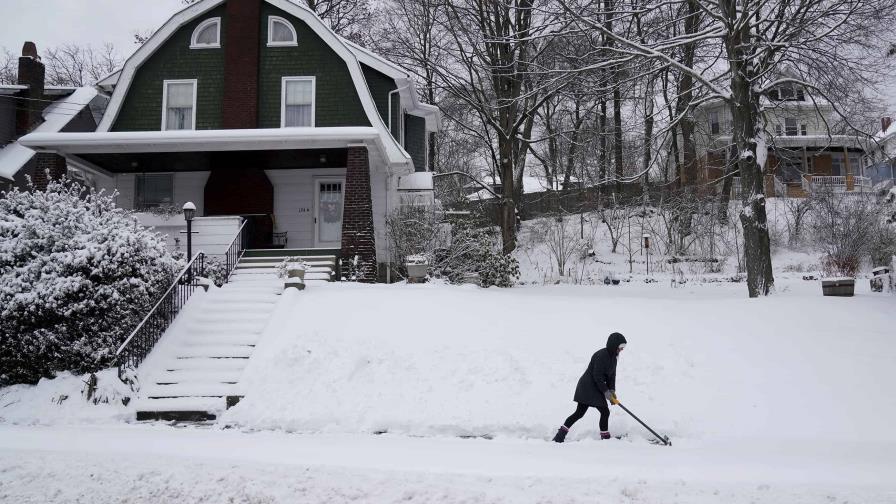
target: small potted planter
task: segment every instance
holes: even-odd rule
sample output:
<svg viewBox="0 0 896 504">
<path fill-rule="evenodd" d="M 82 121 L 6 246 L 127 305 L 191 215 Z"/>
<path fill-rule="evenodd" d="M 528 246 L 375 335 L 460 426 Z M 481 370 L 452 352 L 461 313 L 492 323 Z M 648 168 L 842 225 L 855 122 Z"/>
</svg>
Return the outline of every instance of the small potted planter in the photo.
<svg viewBox="0 0 896 504">
<path fill-rule="evenodd" d="M 419 255 L 411 255 L 406 258 L 406 262 L 405 264 L 408 275 L 408 283 L 421 283 L 425 282 L 428 274 L 429 266 L 428 260 L 425 256 Z"/>
<path fill-rule="evenodd" d="M 890 271 L 889 267 L 883 266 L 872 269 L 872 277 L 870 280 L 871 292 L 883 292 L 885 285 L 887 285 L 889 280 Z"/>
<path fill-rule="evenodd" d="M 826 278 L 822 279 L 823 296 L 829 296 L 850 297 L 854 296 L 855 280 L 854 278 L 844 277 L 838 278 Z"/>
<path fill-rule="evenodd" d="M 299 258 L 287 258 L 278 267 L 278 273 L 280 278 L 285 278 L 284 288 L 296 288 L 302 291 L 305 287 L 304 279 L 306 271 L 309 269 L 309 265 Z"/>
</svg>

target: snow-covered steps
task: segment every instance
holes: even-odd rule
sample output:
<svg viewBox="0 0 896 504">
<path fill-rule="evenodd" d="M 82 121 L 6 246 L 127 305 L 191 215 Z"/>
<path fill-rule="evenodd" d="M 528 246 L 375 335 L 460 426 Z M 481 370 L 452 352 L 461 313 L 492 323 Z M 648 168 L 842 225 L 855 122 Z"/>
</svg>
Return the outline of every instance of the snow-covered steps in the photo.
<svg viewBox="0 0 896 504">
<path fill-rule="evenodd" d="M 328 249 L 266 249 L 264 250 L 250 250 L 246 252 L 239 262 L 231 278 L 236 282 L 246 282 L 255 280 L 255 275 L 275 272 L 277 267 L 287 258 L 298 258 L 303 260 L 309 267 L 306 271 L 305 277 L 306 281 L 333 281 L 337 278 L 338 270 L 338 250 Z"/>
<path fill-rule="evenodd" d="M 278 277 L 275 268 L 253 269 L 252 277 L 244 277 L 241 271 L 235 271 L 231 282 L 219 289 L 212 288 L 198 303 L 186 306 L 172 327 L 159 343 L 139 371 L 141 387 L 136 405 L 138 420 L 166 420 L 197 421 L 214 420 L 228 405 L 236 402 L 242 394 L 239 385 L 240 378 L 253 352 L 273 313 L 283 289 L 283 280 Z"/>
</svg>

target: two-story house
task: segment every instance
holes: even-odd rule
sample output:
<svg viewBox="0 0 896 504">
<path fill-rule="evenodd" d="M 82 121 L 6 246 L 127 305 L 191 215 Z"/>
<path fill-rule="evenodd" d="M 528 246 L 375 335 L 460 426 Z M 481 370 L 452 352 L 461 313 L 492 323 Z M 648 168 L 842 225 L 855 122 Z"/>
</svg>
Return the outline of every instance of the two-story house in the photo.
<svg viewBox="0 0 896 504">
<path fill-rule="evenodd" d="M 273 244 L 275 235 L 290 249 L 327 249 L 359 262 L 362 280 L 374 280 L 377 264 L 387 261 L 385 223 L 388 212 L 400 204 L 402 180 L 413 179 L 412 188 L 420 190 L 419 172 L 426 172 L 428 135 L 437 130 L 440 120 L 438 108 L 419 102 L 410 73 L 337 35 L 307 7 L 289 0 L 200 0 L 171 17 L 116 73 L 98 84 L 111 93 L 111 101 L 95 133 L 31 133 L 20 142 L 36 151 L 53 153 L 70 164 L 95 175 L 99 187 L 118 191 L 118 205 L 138 211 L 180 206 L 193 201 L 200 216 L 241 216 L 254 224 L 250 248 L 264 248 Z"/>
<path fill-rule="evenodd" d="M 860 138 L 856 135 L 830 134 L 835 122 L 832 104 L 808 95 L 800 86 L 786 84 L 770 91 L 763 99 L 762 103 L 767 135 L 767 153 L 764 164 L 766 195 L 804 197 L 815 187 L 826 186 L 845 191 L 858 191 L 870 189 L 870 182 L 863 174 L 861 161 L 864 151 Z M 719 100 L 706 103 L 695 110 L 697 152 L 701 184 L 709 184 L 723 177 L 735 156 L 735 148 L 732 143 L 732 122 L 730 110 L 727 104 Z M 731 189 L 736 198 L 739 193 L 739 178 L 735 178 Z"/>
<path fill-rule="evenodd" d="M 882 117 L 881 122 L 881 129 L 871 137 L 866 148 L 866 155 L 863 159 L 863 167 L 864 173 L 871 181 L 872 185 L 896 179 L 896 125 L 891 117 Z"/>
<path fill-rule="evenodd" d="M 53 155 L 44 153 L 40 154 L 18 142 L 19 138 L 31 132 L 82 132 L 95 130 L 107 100 L 92 87 L 81 88 L 46 85 L 45 76 L 45 67 L 38 54 L 36 45 L 32 42 L 25 42 L 18 62 L 16 84 L 0 85 L 0 192 L 12 187 L 29 188 L 29 179 L 38 189 L 46 186 L 46 174 L 59 178 L 66 170 L 66 165 Z M 71 172 L 71 176 L 81 176 L 84 172 Z"/>
</svg>

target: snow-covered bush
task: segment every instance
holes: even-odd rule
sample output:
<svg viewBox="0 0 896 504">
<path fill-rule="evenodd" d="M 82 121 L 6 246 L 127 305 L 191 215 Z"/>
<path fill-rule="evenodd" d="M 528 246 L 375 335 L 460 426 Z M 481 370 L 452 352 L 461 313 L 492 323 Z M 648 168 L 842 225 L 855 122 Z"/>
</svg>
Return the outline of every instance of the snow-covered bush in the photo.
<svg viewBox="0 0 896 504">
<path fill-rule="evenodd" d="M 539 220 L 533 228 L 533 236 L 537 243 L 545 244 L 556 266 L 560 276 L 567 276 L 567 264 L 574 258 L 583 255 L 591 245 L 591 236 L 583 237 L 579 226 L 573 226 L 570 221 L 561 215 L 555 218 L 544 218 Z M 616 244 L 614 241 L 614 249 Z"/>
<path fill-rule="evenodd" d="M 840 193 L 827 189 L 813 194 L 813 211 L 811 229 L 816 245 L 823 251 L 822 269 L 826 276 L 843 277 L 854 277 L 860 269 L 863 260 L 869 255 L 871 245 L 875 232 L 879 227 L 880 217 L 873 200 L 863 195 Z"/>
<path fill-rule="evenodd" d="M 290 257 L 283 260 L 277 267 L 278 276 L 285 279 L 288 275 L 290 270 L 299 270 L 306 271 L 310 268 L 309 264 L 299 257 Z"/>
<path fill-rule="evenodd" d="M 203 265 L 203 272 L 205 277 L 212 281 L 213 284 L 218 287 L 222 287 L 226 283 L 227 277 L 227 267 L 224 261 L 216 257 L 206 256 Z"/>
<path fill-rule="evenodd" d="M 450 238 L 446 229 L 448 225 L 441 222 L 436 213 L 434 207 L 428 206 L 422 206 L 404 205 L 394 210 L 387 219 L 387 237 L 389 243 L 393 270 L 401 276 L 407 276 L 406 266 L 411 256 L 418 256 L 431 257 L 436 250 L 447 247 Z"/>
<path fill-rule="evenodd" d="M 519 276 L 519 263 L 515 257 L 503 254 L 500 248 L 500 240 L 494 227 L 476 227 L 472 221 L 457 221 L 452 227 L 451 242 L 447 248 L 436 251 L 432 270 L 454 283 L 462 283 L 466 274 L 477 273 L 480 278 L 480 285 L 484 287 L 496 286 L 501 287 L 512 287 Z"/>
<path fill-rule="evenodd" d="M 70 183 L 52 182 L 46 191 L 25 192 L 13 189 L 0 199 L 0 385 L 34 382 L 64 370 L 82 374 L 110 366 L 116 348 L 168 286 L 180 264 L 168 252 L 160 235 L 140 226 L 129 212 L 115 207 L 112 197 L 83 189 Z"/>
</svg>

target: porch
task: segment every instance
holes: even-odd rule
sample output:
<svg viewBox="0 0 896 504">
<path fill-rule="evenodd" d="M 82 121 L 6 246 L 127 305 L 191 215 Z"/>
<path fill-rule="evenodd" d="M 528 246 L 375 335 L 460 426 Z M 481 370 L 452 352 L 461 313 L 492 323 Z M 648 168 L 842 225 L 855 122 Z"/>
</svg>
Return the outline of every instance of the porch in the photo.
<svg viewBox="0 0 896 504">
<path fill-rule="evenodd" d="M 765 175 L 764 188 L 766 197 L 786 197 L 805 198 L 817 191 L 828 190 L 839 193 L 866 193 L 872 191 L 872 182 L 869 177 L 848 175 L 844 176 L 838 176 L 803 174 L 798 182 L 785 181 L 776 175 Z M 740 177 L 733 177 L 731 199 L 739 199 L 742 193 L 742 189 Z"/>
</svg>

